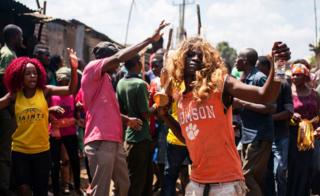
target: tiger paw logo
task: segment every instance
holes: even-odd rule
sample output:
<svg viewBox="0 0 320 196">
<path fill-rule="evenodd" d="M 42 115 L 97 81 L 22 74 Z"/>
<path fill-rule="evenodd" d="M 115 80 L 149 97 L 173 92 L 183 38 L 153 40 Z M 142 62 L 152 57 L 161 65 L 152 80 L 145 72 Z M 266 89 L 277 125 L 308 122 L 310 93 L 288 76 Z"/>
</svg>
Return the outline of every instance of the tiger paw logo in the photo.
<svg viewBox="0 0 320 196">
<path fill-rule="evenodd" d="M 197 136 L 199 134 L 199 130 L 196 124 L 189 123 L 191 124 L 187 125 L 186 129 L 187 135 L 189 139 L 190 140 L 194 140 Z"/>
</svg>

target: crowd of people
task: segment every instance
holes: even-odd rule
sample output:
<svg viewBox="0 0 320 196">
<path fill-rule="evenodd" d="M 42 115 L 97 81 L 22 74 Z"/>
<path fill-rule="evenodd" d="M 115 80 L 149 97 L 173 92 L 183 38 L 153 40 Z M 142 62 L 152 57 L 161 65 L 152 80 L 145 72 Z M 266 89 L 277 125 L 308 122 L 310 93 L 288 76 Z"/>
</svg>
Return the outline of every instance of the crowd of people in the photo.
<svg viewBox="0 0 320 196">
<path fill-rule="evenodd" d="M 17 56 L 16 52 L 22 44 L 23 33 L 20 27 L 10 23 L 3 30 L 4 44 L 0 52 L 0 195 L 32 195 L 37 196 L 70 194 L 71 188 L 76 195 L 104 196 L 111 194 L 123 196 L 147 196 L 157 193 L 164 196 L 175 196 L 178 188 L 182 195 L 193 196 L 234 195 L 263 196 L 306 196 L 320 194 L 320 116 L 320 90 L 308 62 L 302 59 L 290 61 L 290 50 L 284 42 L 275 42 L 267 56 L 259 56 L 254 48 L 240 50 L 234 67 L 227 66 L 215 47 L 202 37 L 185 38 L 176 50 L 168 51 L 163 48 L 162 30 L 169 24 L 162 21 L 152 35 L 141 42 L 123 49 L 111 42 L 99 42 L 92 51 L 95 59 L 83 66 L 73 49 L 67 49 L 69 57 L 67 61 L 58 55 L 50 55 L 48 47 L 40 43 L 35 46 L 32 57 Z M 139 52 L 150 44 L 152 45 L 149 63 L 143 65 Z M 89 183 L 85 190 L 81 185 L 80 169 L 83 164 L 86 168 Z M 286 72 L 281 74 L 278 68 L 286 68 Z"/>
</svg>

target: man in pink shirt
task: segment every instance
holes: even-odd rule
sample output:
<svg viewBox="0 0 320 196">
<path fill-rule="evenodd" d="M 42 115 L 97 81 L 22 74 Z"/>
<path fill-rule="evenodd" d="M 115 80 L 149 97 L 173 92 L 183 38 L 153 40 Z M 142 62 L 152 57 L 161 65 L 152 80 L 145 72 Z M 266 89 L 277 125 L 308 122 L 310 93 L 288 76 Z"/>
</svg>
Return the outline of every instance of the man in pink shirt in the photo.
<svg viewBox="0 0 320 196">
<path fill-rule="evenodd" d="M 117 47 L 113 44 L 108 42 L 101 42 L 94 48 L 93 52 L 97 60 L 92 61 L 85 67 L 81 83 L 83 92 L 83 104 L 86 111 L 86 124 L 84 140 L 85 145 L 84 150 L 88 158 L 89 162 L 90 171 L 92 175 L 92 180 L 91 187 L 93 196 L 109 195 L 111 178 L 113 180 L 117 189 L 117 195 L 127 196 L 129 187 L 129 181 L 127 165 L 122 143 L 123 137 L 122 122 L 126 125 L 136 130 L 140 129 L 142 124 L 141 120 L 120 114 L 119 106 L 112 85 L 110 74 L 116 71 L 120 63 L 128 60 L 149 44 L 159 40 L 161 36 L 160 32 L 167 24 L 163 20 L 152 36 L 137 44 L 119 51 Z"/>
</svg>

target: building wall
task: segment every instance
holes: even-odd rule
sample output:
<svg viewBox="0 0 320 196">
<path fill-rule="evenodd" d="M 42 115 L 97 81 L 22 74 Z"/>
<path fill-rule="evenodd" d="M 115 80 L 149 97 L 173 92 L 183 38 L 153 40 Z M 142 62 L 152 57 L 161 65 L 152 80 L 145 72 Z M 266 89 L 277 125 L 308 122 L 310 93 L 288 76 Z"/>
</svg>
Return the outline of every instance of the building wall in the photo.
<svg viewBox="0 0 320 196">
<path fill-rule="evenodd" d="M 84 26 L 76 26 L 71 24 L 67 25 L 59 23 L 52 21 L 54 22 L 50 22 L 43 25 L 42 33 L 40 42 L 48 46 L 50 54 L 53 55 L 61 55 L 63 58 L 66 64 L 68 64 L 68 57 L 67 48 L 73 48 L 77 53 L 78 57 L 82 59 L 84 55 L 83 56 L 84 30 Z M 35 33 L 38 33 L 39 27 L 40 26 L 38 23 Z"/>
<path fill-rule="evenodd" d="M 74 47 L 76 51 L 78 56 L 80 59 L 84 59 L 84 49 L 85 45 L 84 47 L 85 41 L 85 26 L 83 25 L 77 25 L 75 31 L 75 42 Z M 88 60 L 87 58 L 86 60 Z"/>
<path fill-rule="evenodd" d="M 101 40 L 89 34 L 87 34 L 85 38 L 86 52 L 85 50 L 87 59 L 91 60 L 95 59 L 95 58 L 92 52 L 94 47 L 100 42 L 104 40 Z"/>
<path fill-rule="evenodd" d="M 67 48 L 73 48 L 77 52 L 77 56 L 86 64 L 90 61 L 94 59 L 94 55 L 92 53 L 93 48 L 101 41 L 113 41 L 111 40 L 107 40 L 106 36 L 102 36 L 98 33 L 91 29 L 88 30 L 85 25 L 79 24 L 75 24 L 67 21 L 59 20 L 54 20 L 43 25 L 42 34 L 40 42 L 48 46 L 50 54 L 52 55 L 56 54 L 64 57 L 65 62 L 69 61 L 68 60 Z M 35 30 L 35 35 L 39 35 L 38 34 L 40 24 L 37 24 Z"/>
</svg>

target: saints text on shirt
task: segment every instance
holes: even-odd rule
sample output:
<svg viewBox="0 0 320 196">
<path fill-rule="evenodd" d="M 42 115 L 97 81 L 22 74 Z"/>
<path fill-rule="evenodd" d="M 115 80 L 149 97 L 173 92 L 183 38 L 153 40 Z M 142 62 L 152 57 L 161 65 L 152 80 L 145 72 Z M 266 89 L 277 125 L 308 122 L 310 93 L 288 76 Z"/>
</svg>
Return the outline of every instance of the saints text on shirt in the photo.
<svg viewBox="0 0 320 196">
<path fill-rule="evenodd" d="M 45 114 L 41 112 L 42 111 L 36 108 L 29 108 L 22 111 L 22 112 L 17 114 L 17 119 L 19 123 L 28 123 L 42 120 L 45 116 Z"/>
<path fill-rule="evenodd" d="M 184 107 L 180 104 L 179 106 L 182 112 L 179 113 L 179 123 L 183 125 L 183 124 L 188 123 L 199 120 L 209 119 L 213 119 L 217 117 L 215 117 L 214 109 L 213 105 L 201 105 L 197 106 L 196 107 L 196 103 L 192 103 L 195 104 L 195 105 L 192 106 L 190 104 L 189 107 Z"/>
</svg>

